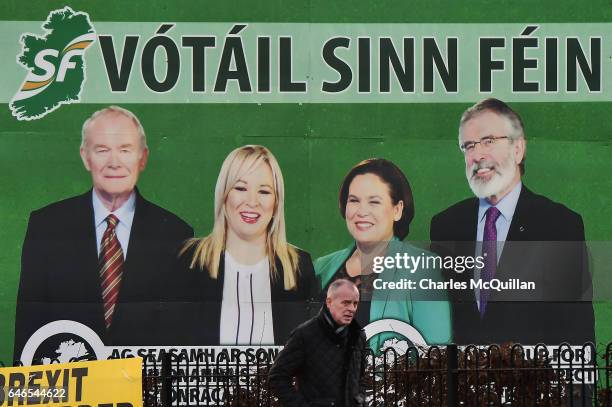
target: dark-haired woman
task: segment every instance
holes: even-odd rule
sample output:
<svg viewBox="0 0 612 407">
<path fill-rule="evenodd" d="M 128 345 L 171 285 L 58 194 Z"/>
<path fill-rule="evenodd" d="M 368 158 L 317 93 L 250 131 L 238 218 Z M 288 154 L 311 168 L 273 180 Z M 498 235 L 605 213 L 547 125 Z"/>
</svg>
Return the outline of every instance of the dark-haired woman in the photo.
<svg viewBox="0 0 612 407">
<path fill-rule="evenodd" d="M 434 267 L 412 270 L 396 264 L 392 266 L 379 264 L 381 257 L 396 259 L 398 254 L 401 259 L 406 256 L 423 258 L 434 255 L 402 241 L 408 235 L 410 223 L 414 216 L 414 207 L 411 189 L 405 176 L 397 166 L 388 160 L 376 158 L 363 161 L 351 169 L 344 179 L 339 192 L 339 207 L 348 229 L 355 242 L 347 248 L 324 256 L 315 261 L 315 271 L 324 289 L 337 278 L 351 279 L 360 289 L 361 301 L 356 318 L 363 325 L 380 320 L 399 320 L 407 323 L 417 330 L 427 344 L 449 343 L 451 339 L 450 307 L 444 290 L 424 290 L 419 288 L 419 280 L 443 282 L 440 270 Z M 393 338 L 404 339 L 396 333 L 386 332 L 377 335 L 370 339 L 370 347 L 376 352 L 380 351 L 386 340 Z M 405 283 L 403 288 L 390 288 L 387 284 L 383 289 L 382 282 Z M 413 289 L 405 287 L 406 281 L 414 281 Z M 375 258 L 378 258 L 378 270 L 374 271 Z"/>
</svg>

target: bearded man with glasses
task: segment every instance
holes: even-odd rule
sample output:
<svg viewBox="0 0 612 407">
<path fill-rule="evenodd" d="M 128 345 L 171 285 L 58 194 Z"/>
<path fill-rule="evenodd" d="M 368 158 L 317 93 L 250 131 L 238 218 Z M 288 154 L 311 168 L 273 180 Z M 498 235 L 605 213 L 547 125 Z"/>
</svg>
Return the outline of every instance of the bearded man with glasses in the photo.
<svg viewBox="0 0 612 407">
<path fill-rule="evenodd" d="M 492 98 L 481 101 L 464 112 L 459 125 L 459 147 L 464 156 L 467 181 L 475 197 L 456 203 L 432 218 L 430 232 L 433 250 L 441 255 L 481 257 L 480 267 L 461 273 L 446 269 L 446 278 L 465 282 L 461 289 L 451 290 L 450 295 L 453 301 L 453 330 L 455 341 L 460 344 L 486 344 L 512 341 L 526 345 L 541 343 L 552 345 L 568 342 L 575 345 L 594 340 L 594 319 L 592 305 L 592 285 L 588 270 L 584 228 L 581 216 L 563 205 L 530 191 L 522 182 L 525 167 L 526 145 L 523 123 L 518 114 L 502 101 Z"/>
</svg>

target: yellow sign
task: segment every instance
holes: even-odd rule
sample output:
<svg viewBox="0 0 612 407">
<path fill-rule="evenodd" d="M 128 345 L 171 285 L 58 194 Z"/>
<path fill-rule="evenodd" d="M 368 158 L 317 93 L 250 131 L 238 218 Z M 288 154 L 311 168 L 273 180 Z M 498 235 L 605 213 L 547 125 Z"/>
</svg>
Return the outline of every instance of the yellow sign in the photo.
<svg viewBox="0 0 612 407">
<path fill-rule="evenodd" d="M 0 368 L 0 407 L 11 406 L 115 407 L 142 407 L 142 358 L 137 358 L 46 365 L 8 368 Z"/>
</svg>

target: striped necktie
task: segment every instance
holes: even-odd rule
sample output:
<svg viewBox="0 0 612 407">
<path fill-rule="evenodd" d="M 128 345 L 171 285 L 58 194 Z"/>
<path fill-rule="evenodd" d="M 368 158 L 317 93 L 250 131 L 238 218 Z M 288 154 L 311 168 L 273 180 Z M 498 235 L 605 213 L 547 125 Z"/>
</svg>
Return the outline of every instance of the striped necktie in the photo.
<svg viewBox="0 0 612 407">
<path fill-rule="evenodd" d="M 104 305 L 104 315 L 106 327 L 108 330 L 111 324 L 113 315 L 119 292 L 121 281 L 124 261 L 123 252 L 116 234 L 116 227 L 119 221 L 115 215 L 111 214 L 106 218 L 107 226 L 102 238 L 99 262 L 99 266 L 101 282 L 102 298 Z"/>
</svg>

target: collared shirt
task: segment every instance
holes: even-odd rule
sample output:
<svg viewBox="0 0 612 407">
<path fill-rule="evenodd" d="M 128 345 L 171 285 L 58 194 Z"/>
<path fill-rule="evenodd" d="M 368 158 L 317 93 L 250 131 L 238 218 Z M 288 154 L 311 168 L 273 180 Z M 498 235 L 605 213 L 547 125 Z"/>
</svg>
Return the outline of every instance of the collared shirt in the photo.
<svg viewBox="0 0 612 407">
<path fill-rule="evenodd" d="M 512 190 L 495 205 L 492 205 L 489 201 L 483 198 L 479 200 L 477 231 L 476 256 L 480 256 L 482 252 L 482 244 L 484 237 L 484 230 L 487 210 L 492 206 L 494 206 L 501 212 L 495 224 L 497 233 L 497 261 L 499 262 L 512 220 L 518 201 L 522 187 L 522 183 L 518 182 Z M 479 290 L 476 285 L 474 290 L 479 309 L 480 307 L 479 299 L 480 295 Z M 474 280 L 479 280 L 481 270 L 477 268 L 474 271 Z"/>
<path fill-rule="evenodd" d="M 111 212 L 120 220 L 116 227 L 116 234 L 123 252 L 124 260 L 126 259 L 130 235 L 131 228 L 135 211 L 135 203 L 136 197 L 134 191 L 123 205 L 112 212 L 105 207 L 97 195 L 94 188 L 92 195 L 96 233 L 96 237 L 98 256 L 100 255 L 102 237 L 107 227 L 106 219 Z"/>
</svg>

